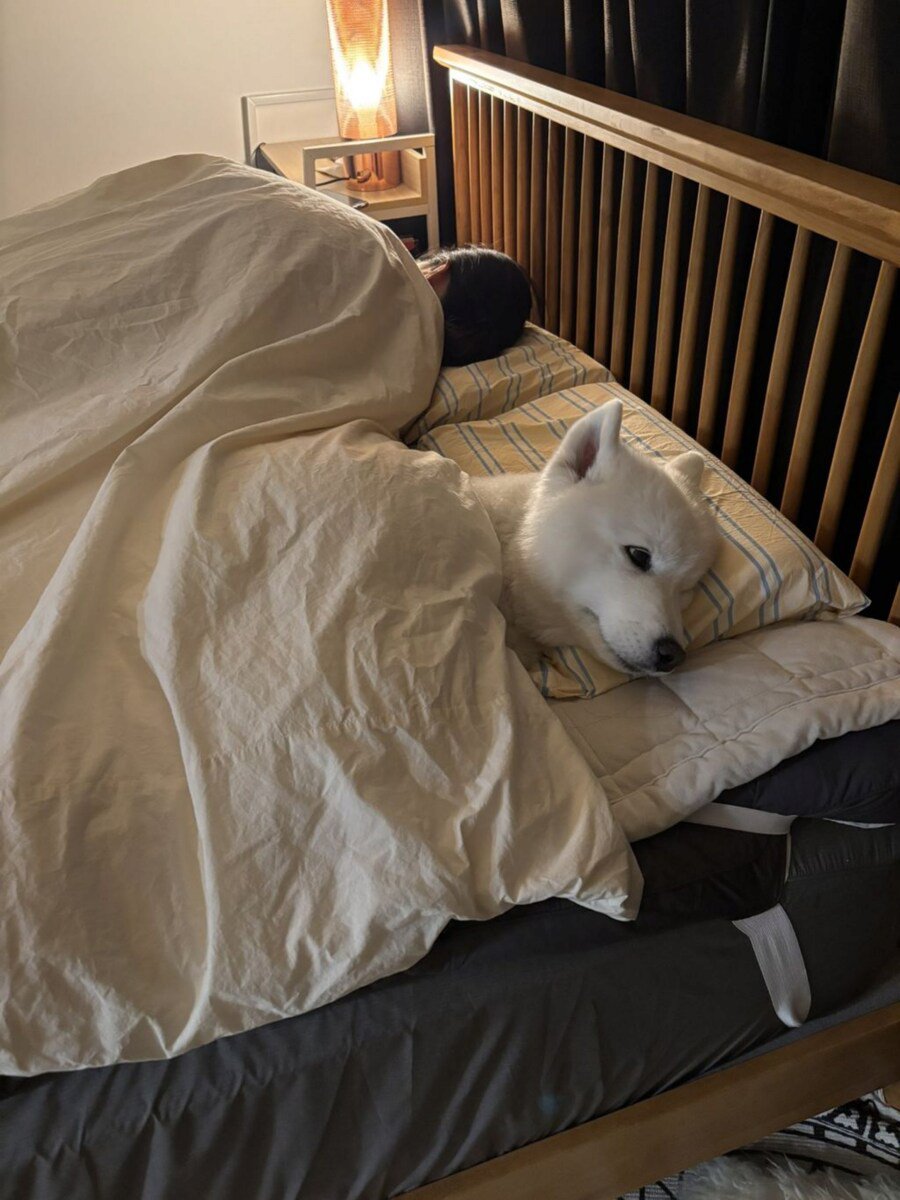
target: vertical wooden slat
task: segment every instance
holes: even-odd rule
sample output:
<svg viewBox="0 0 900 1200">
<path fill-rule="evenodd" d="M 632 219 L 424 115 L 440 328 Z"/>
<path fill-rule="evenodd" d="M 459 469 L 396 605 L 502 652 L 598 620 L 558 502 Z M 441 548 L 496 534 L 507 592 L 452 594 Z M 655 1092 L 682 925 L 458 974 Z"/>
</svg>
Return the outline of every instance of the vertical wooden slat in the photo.
<svg viewBox="0 0 900 1200">
<path fill-rule="evenodd" d="M 796 233 L 770 367 L 751 481 L 753 487 L 763 494 L 767 491 L 774 457 L 804 284 L 811 240 L 810 231 L 798 226 Z"/>
<path fill-rule="evenodd" d="M 882 262 L 862 337 L 839 428 L 814 541 L 828 555 L 832 549 L 868 405 L 870 393 L 887 324 L 897 270 L 890 264 Z"/>
<path fill-rule="evenodd" d="M 675 315 L 683 192 L 684 179 L 674 174 L 671 181 L 661 276 L 659 308 L 651 390 L 651 402 L 654 408 L 664 412 L 667 406 L 671 363 L 671 352 Z"/>
<path fill-rule="evenodd" d="M 767 273 L 774 219 L 770 213 L 761 212 L 753 252 L 735 353 L 735 360 L 729 396 L 722 452 L 722 460 L 732 468 L 736 465 L 740 450 L 746 414 L 747 402 Z"/>
<path fill-rule="evenodd" d="M 673 402 L 672 419 L 675 424 L 684 429 L 688 429 L 690 404 L 690 392 L 692 381 L 699 315 L 700 296 L 704 267 L 710 196 L 709 188 L 701 185 L 698 190 L 696 203 L 680 334 L 678 347 Z"/>
<path fill-rule="evenodd" d="M 851 254 L 849 247 L 838 244 L 834 255 L 805 380 L 780 509 L 790 520 L 796 521 L 802 499 L 827 372 L 831 357 L 837 328 Z"/>
<path fill-rule="evenodd" d="M 609 362 L 611 324 L 610 317 L 613 258 L 612 249 L 612 236 L 615 204 L 614 195 L 614 153 L 610 145 L 604 144 L 602 154 L 600 201 L 595 296 L 595 311 L 593 356 L 606 366 Z"/>
<path fill-rule="evenodd" d="M 577 252 L 577 286 L 575 342 L 582 350 L 590 350 L 592 302 L 594 199 L 595 144 L 591 138 L 585 138 L 583 145 L 579 207 L 579 218 Z"/>
<path fill-rule="evenodd" d="M 490 243 L 493 249 L 503 250 L 503 173 L 501 167 L 503 160 L 503 101 L 496 97 L 491 97 L 490 118 L 491 142 L 491 204 L 492 220 L 490 238 Z"/>
<path fill-rule="evenodd" d="M 673 421 L 687 428 L 692 407 L 691 385 L 697 371 L 697 344 L 706 334 L 699 329 L 711 192 L 705 185 L 698 188 L 683 304 L 678 281 L 684 198 L 684 178 L 671 176 L 652 365 L 648 363 L 661 168 L 646 163 L 636 277 L 632 280 L 636 159 L 623 153 L 620 188 L 616 186 L 618 152 L 603 144 L 598 211 L 595 206 L 596 149 L 593 139 L 518 109 L 516 105 L 451 79 L 453 163 L 457 240 L 495 244 L 513 254 L 544 288 L 544 322 L 604 361 L 663 412 L 671 405 Z M 885 340 L 896 284 L 896 268 L 885 262 L 881 265 L 855 361 L 831 459 L 814 537 L 827 554 L 835 544 L 867 418 L 870 395 Z M 852 250 L 837 242 L 808 363 L 780 506 L 787 517 L 796 521 L 804 497 L 824 394 L 839 328 Z M 812 245 L 809 230 L 797 228 L 771 359 L 752 475 L 753 485 L 762 491 L 769 489 Z M 742 309 L 726 414 L 721 458 L 735 467 L 743 442 L 775 217 L 761 211 Z M 730 197 L 719 251 L 699 407 L 698 439 L 707 446 L 713 441 L 733 304 L 732 296 L 742 205 Z M 900 465 L 900 431 L 895 410 L 854 555 L 853 577 L 867 584 L 883 537 Z"/>
<path fill-rule="evenodd" d="M 656 229 L 656 213 L 658 190 L 658 168 L 653 164 L 647 164 L 645 181 L 636 287 L 634 326 L 629 381 L 629 388 L 640 397 L 644 389 L 646 361 L 648 341 Z"/>
<path fill-rule="evenodd" d="M 516 234 L 515 214 L 516 210 L 516 140 L 517 110 L 513 104 L 504 101 L 503 158 L 503 251 L 514 258 L 516 254 L 515 238 Z M 494 170 L 498 169 L 495 163 Z"/>
<path fill-rule="evenodd" d="M 480 216 L 481 240 L 488 243 L 492 237 L 492 177 L 494 173 L 492 169 L 491 142 L 491 97 L 483 91 L 479 96 L 479 162 Z"/>
<path fill-rule="evenodd" d="M 553 332 L 558 332 L 559 326 L 560 231 L 561 227 L 560 197 L 562 170 L 562 128 L 551 121 L 548 126 L 546 192 L 545 274 L 544 279 L 544 308 L 547 328 Z"/>
<path fill-rule="evenodd" d="M 469 89 L 467 100 L 468 162 L 468 172 L 470 219 L 470 239 L 477 244 L 481 239 L 479 169 L 479 125 L 478 94 L 475 89 Z"/>
<path fill-rule="evenodd" d="M 870 496 L 849 573 L 854 582 L 861 588 L 866 588 L 870 580 L 900 472 L 900 399 L 896 404 Z"/>
<path fill-rule="evenodd" d="M 530 185 L 531 236 L 530 247 L 530 269 L 535 288 L 543 292 L 544 272 L 545 204 L 546 192 L 546 161 L 545 146 L 546 124 L 543 118 L 533 116 L 532 127 L 531 174 Z"/>
<path fill-rule="evenodd" d="M 570 341 L 574 336 L 574 296 L 576 225 L 576 166 L 578 133 L 566 128 L 564 136 L 564 151 L 560 266 L 560 335 Z"/>
<path fill-rule="evenodd" d="M 721 382 L 725 341 L 727 333 L 742 203 L 730 196 L 727 206 L 718 263 L 701 391 L 697 433 L 697 440 L 708 449 L 713 441 Z"/>
<path fill-rule="evenodd" d="M 451 87 L 451 107 L 453 150 L 455 213 L 456 219 L 456 241 L 461 244 L 471 241 L 471 225 L 469 196 L 468 127 L 467 90 L 463 84 L 453 79 Z"/>
<path fill-rule="evenodd" d="M 635 160 L 631 154 L 625 154 L 623 163 L 616 248 L 612 341 L 610 369 L 617 378 L 624 378 L 628 332 L 631 273 L 634 180 Z"/>
<path fill-rule="evenodd" d="M 517 127 L 517 149 L 516 153 L 517 175 L 516 198 L 516 258 L 526 271 L 530 271 L 529 254 L 529 198 L 530 194 L 529 183 L 530 115 L 523 110 L 518 112 Z"/>
</svg>

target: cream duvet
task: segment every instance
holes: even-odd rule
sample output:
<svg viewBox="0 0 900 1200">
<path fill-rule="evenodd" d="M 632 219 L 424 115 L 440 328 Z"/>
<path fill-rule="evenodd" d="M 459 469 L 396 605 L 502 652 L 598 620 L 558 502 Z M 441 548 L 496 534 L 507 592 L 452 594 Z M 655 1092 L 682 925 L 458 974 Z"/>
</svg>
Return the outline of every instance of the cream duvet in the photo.
<svg viewBox="0 0 900 1200">
<path fill-rule="evenodd" d="M 641 885 L 608 792 L 635 837 L 662 827 L 816 735 L 883 721 L 897 709 L 897 648 L 886 635 L 847 634 L 839 656 L 849 689 L 867 678 L 848 717 L 834 717 L 836 684 L 820 711 L 815 641 L 802 652 L 804 676 L 788 732 L 766 741 L 763 686 L 751 720 L 701 731 L 702 772 L 671 771 L 648 726 L 629 742 L 612 719 L 610 755 L 577 745 L 503 643 L 498 546 L 488 520 L 454 463 L 405 448 L 395 436 L 427 406 L 441 357 L 440 307 L 409 257 L 384 227 L 292 184 L 219 160 L 192 156 L 145 165 L 0 225 L 0 842 L 0 1072 L 22 1074 L 164 1056 L 321 1005 L 418 960 L 451 917 L 486 919 L 512 905 L 561 894 L 618 919 L 635 914 Z M 637 721 L 664 701 L 647 683 L 616 689 Z M 668 725 L 666 740 L 685 759 L 685 741 Z M 722 659 L 707 662 L 722 696 Z"/>
<path fill-rule="evenodd" d="M 0 439 L 0 768 L 2 853 L 0 967 L 0 1071 L 14 1074 L 172 1055 L 210 1040 L 314 1007 L 418 960 L 451 917 L 486 918 L 512 905 L 562 893 L 618 918 L 633 914 L 641 892 L 630 851 L 592 772 L 505 646 L 498 608 L 499 554 L 491 528 L 454 465 L 407 450 L 394 435 L 427 405 L 441 359 L 440 307 L 409 256 L 383 227 L 292 184 L 217 160 L 190 157 L 142 166 L 0 226 L 0 275 L 4 318 Z"/>
</svg>

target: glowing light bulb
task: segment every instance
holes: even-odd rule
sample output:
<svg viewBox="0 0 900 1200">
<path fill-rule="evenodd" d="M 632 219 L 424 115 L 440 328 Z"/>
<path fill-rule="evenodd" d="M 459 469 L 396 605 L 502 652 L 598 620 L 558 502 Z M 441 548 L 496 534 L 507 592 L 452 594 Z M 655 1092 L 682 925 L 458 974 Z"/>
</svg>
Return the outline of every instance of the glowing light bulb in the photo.
<svg viewBox="0 0 900 1200">
<path fill-rule="evenodd" d="M 342 138 L 363 139 L 388 136 L 398 131 L 391 57 L 387 0 L 326 0 L 339 130 Z"/>
</svg>

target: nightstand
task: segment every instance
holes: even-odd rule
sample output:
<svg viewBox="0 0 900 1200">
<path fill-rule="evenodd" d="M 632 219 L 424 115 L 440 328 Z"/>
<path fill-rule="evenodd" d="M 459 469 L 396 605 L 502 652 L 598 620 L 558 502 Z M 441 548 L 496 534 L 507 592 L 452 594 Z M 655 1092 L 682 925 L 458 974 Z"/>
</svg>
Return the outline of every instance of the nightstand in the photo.
<svg viewBox="0 0 900 1200">
<path fill-rule="evenodd" d="M 257 164 L 295 182 L 346 198 L 368 216 L 392 225 L 413 218 L 425 218 L 426 249 L 433 250 L 439 246 L 439 229 L 436 173 L 433 133 L 413 135 L 398 135 L 363 141 L 355 141 L 338 138 L 317 139 L 261 144 L 257 151 Z M 401 183 L 386 190 L 369 192 L 352 190 L 343 181 L 330 181 L 328 173 L 339 167 L 341 159 L 349 155 L 369 154 L 384 151 L 401 151 Z M 401 226 L 394 230 L 402 235 L 406 230 Z"/>
</svg>

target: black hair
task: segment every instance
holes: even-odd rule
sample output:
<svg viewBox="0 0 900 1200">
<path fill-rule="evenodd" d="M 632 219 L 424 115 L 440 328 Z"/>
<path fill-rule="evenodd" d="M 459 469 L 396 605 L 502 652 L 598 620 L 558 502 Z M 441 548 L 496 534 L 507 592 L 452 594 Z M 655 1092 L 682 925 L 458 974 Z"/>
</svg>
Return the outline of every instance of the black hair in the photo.
<svg viewBox="0 0 900 1200">
<path fill-rule="evenodd" d="M 440 298 L 444 316 L 444 337 L 443 366 L 460 366 L 498 356 L 518 339 L 532 307 L 532 287 L 528 275 L 515 260 L 498 251 L 480 246 L 464 246 L 440 250 L 419 260 L 420 267 L 434 267 L 449 264 L 449 279 L 444 293 Z"/>
</svg>

